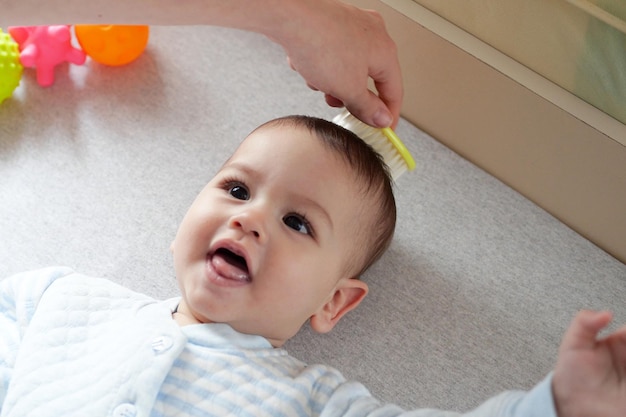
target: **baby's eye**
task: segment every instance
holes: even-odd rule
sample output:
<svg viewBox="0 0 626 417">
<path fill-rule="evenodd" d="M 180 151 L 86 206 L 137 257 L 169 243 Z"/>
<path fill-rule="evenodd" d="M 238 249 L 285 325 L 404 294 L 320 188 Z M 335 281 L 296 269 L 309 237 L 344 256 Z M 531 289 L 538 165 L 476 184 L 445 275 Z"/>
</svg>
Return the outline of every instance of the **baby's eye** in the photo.
<svg viewBox="0 0 626 417">
<path fill-rule="evenodd" d="M 295 230 L 300 233 L 308 235 L 313 235 L 313 231 L 311 225 L 304 216 L 296 214 L 288 214 L 283 218 L 283 222 L 289 227 Z"/>
<path fill-rule="evenodd" d="M 239 183 L 234 183 L 229 185 L 227 189 L 228 189 L 229 194 L 235 198 L 241 200 L 248 200 L 249 198 L 249 192 L 245 186 Z"/>
</svg>

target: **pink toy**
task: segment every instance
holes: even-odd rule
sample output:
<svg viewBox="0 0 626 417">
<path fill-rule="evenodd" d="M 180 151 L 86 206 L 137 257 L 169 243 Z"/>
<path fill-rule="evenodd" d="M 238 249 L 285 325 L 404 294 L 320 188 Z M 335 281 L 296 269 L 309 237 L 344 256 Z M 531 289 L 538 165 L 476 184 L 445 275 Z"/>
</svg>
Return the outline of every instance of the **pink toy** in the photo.
<svg viewBox="0 0 626 417">
<path fill-rule="evenodd" d="M 11 27 L 8 28 L 9 33 L 18 44 L 20 51 L 20 62 L 25 67 L 35 68 L 37 72 L 37 82 L 42 86 L 51 86 L 54 82 L 54 69 L 59 63 L 68 62 L 81 65 L 86 61 L 86 54 L 82 51 L 71 46 L 71 34 L 69 25 L 57 25 L 55 26 Z"/>
</svg>

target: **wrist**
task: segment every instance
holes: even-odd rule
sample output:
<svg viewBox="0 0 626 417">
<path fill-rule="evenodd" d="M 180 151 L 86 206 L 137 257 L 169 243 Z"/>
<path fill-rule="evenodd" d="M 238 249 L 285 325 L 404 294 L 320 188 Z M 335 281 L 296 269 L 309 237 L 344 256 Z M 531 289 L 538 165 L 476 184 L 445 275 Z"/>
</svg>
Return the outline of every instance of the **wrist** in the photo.
<svg viewBox="0 0 626 417">
<path fill-rule="evenodd" d="M 561 376 L 558 371 L 554 371 L 551 386 L 551 388 L 554 406 L 557 417 L 587 417 L 580 414 L 578 408 L 569 406 L 573 402 L 568 400 L 572 396 L 567 394 L 562 388 L 564 384 L 562 383 Z"/>
</svg>

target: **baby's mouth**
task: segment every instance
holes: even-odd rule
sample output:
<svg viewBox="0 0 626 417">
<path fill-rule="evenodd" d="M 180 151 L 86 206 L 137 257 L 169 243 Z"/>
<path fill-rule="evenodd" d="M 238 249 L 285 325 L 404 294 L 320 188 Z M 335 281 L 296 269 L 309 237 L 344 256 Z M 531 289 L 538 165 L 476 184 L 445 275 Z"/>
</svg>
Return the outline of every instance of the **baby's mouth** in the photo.
<svg viewBox="0 0 626 417">
<path fill-rule="evenodd" d="M 251 281 L 247 263 L 244 257 L 237 254 L 226 248 L 218 248 L 213 254 L 211 258 L 211 262 L 218 274 L 225 278 L 240 281 Z"/>
</svg>

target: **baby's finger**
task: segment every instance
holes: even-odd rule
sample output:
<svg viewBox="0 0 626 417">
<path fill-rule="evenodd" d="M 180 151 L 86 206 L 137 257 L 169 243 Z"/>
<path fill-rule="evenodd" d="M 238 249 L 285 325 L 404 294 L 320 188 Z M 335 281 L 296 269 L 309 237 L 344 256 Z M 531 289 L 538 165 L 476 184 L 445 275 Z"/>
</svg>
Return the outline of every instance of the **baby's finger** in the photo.
<svg viewBox="0 0 626 417">
<path fill-rule="evenodd" d="M 561 347 L 564 350 L 568 350 L 591 349 L 595 347 L 597 340 L 597 336 L 601 329 L 607 326 L 612 318 L 612 314 L 606 310 L 601 312 L 586 310 L 582 310 L 576 315 L 565 334 L 563 340 Z"/>
<path fill-rule="evenodd" d="M 601 341 L 606 341 L 615 345 L 621 351 L 620 353 L 624 355 L 624 360 L 626 360 L 626 324 L 600 340 Z"/>
<path fill-rule="evenodd" d="M 622 381 L 626 382 L 626 326 L 622 326 L 622 327 L 602 338 L 597 342 L 607 348 L 613 361 L 613 366 Z"/>
</svg>

